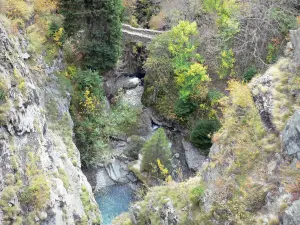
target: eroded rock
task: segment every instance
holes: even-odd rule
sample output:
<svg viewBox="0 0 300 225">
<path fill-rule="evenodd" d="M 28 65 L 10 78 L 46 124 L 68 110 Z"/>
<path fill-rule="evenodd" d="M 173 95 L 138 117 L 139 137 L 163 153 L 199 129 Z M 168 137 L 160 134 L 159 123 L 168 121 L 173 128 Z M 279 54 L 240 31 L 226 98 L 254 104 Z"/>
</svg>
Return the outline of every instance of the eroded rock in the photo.
<svg viewBox="0 0 300 225">
<path fill-rule="evenodd" d="M 286 125 L 286 126 L 282 134 L 282 140 L 284 149 L 288 155 L 296 157 L 299 159 L 300 159 L 300 111 L 296 111 L 292 117 L 290 119 Z"/>
</svg>

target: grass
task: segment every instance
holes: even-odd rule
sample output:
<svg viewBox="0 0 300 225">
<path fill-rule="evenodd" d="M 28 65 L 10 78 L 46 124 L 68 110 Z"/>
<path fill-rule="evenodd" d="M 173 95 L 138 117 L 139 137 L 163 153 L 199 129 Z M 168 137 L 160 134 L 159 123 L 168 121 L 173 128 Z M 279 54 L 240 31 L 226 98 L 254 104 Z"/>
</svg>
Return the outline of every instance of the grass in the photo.
<svg viewBox="0 0 300 225">
<path fill-rule="evenodd" d="M 69 178 L 64 169 L 63 168 L 59 168 L 58 171 L 59 175 L 58 173 L 59 178 L 63 181 L 63 184 L 66 190 L 68 190 L 70 184 L 69 182 Z"/>
<path fill-rule="evenodd" d="M 81 200 L 85 213 L 82 220 L 81 219 L 81 224 L 87 224 L 88 219 L 87 216 L 88 214 L 89 216 L 91 212 L 92 213 L 94 214 L 96 218 L 93 219 L 96 220 L 92 222 L 95 224 L 100 224 L 101 222 L 101 220 L 99 212 L 98 207 L 95 203 L 91 202 L 91 198 L 90 193 L 85 186 L 82 186 L 81 189 Z"/>
<path fill-rule="evenodd" d="M 26 96 L 27 92 L 26 83 L 25 85 L 25 80 L 22 76 L 18 69 L 16 67 L 14 70 L 14 77 L 17 83 L 17 87 L 24 96 Z"/>
<path fill-rule="evenodd" d="M 299 86 L 298 77 L 299 73 L 300 73 L 299 69 L 295 68 L 294 64 L 288 60 L 284 59 L 278 61 L 275 65 L 270 68 L 268 72 L 273 76 L 274 84 L 274 92 L 273 90 L 274 101 L 273 105 L 274 105 L 273 111 L 274 119 L 274 123 L 278 131 L 282 131 L 285 127 L 286 123 L 290 117 L 294 112 L 293 106 L 298 104 L 297 99 L 293 97 L 293 93 L 300 90 Z"/>
</svg>

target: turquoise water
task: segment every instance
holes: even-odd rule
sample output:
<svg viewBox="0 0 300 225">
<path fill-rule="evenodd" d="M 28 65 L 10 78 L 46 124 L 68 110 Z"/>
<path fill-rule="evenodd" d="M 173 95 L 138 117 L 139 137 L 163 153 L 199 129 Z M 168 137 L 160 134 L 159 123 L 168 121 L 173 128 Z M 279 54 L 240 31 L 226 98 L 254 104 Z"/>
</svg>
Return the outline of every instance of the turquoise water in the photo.
<svg viewBox="0 0 300 225">
<path fill-rule="evenodd" d="M 127 212 L 130 206 L 130 204 L 133 200 L 133 189 L 125 185 L 116 185 L 105 188 L 101 192 L 96 194 L 95 197 L 101 211 L 104 225 L 110 225 L 114 218 L 124 212 Z"/>
</svg>

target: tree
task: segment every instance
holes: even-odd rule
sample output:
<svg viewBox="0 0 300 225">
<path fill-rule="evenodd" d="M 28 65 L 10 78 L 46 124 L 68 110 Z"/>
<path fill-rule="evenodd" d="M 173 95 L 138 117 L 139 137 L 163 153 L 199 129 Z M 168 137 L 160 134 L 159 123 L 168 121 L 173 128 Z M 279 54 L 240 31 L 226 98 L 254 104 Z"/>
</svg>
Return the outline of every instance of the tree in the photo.
<svg viewBox="0 0 300 225">
<path fill-rule="evenodd" d="M 193 144 L 202 150 L 200 151 L 206 155 L 209 153 L 209 149 L 212 145 L 211 137 L 213 133 L 219 129 L 220 128 L 220 124 L 219 121 L 215 120 L 200 120 L 196 125 L 196 126 L 192 132 L 191 135 L 191 140 Z"/>
<path fill-rule="evenodd" d="M 119 58 L 121 41 L 122 36 L 121 29 L 121 21 L 122 7 L 121 0 L 60 0 L 60 8 L 62 13 L 65 17 L 64 25 L 66 32 L 69 36 L 80 36 L 79 40 L 78 50 L 82 52 L 84 56 L 83 59 L 83 65 L 88 68 L 103 71 L 107 70 L 113 67 Z"/>
<path fill-rule="evenodd" d="M 162 164 L 165 168 L 170 168 L 170 164 L 171 152 L 168 140 L 164 131 L 163 128 L 159 128 L 153 135 L 145 144 L 142 149 L 142 153 L 143 157 L 142 162 L 142 170 L 145 171 L 149 172 L 153 169 L 153 165 L 157 165 L 157 160 L 159 159 Z"/>
<path fill-rule="evenodd" d="M 195 22 L 191 23 L 187 21 L 182 21 L 171 30 L 160 35 L 153 41 L 149 48 L 149 56 L 146 62 L 145 67 L 147 72 L 147 76 L 145 80 L 145 92 L 142 101 L 149 105 L 149 100 L 153 96 L 149 96 L 149 92 L 154 93 L 154 104 L 160 105 L 160 111 L 166 116 L 170 118 L 177 112 L 184 112 L 177 114 L 183 115 L 194 110 L 185 110 L 188 109 L 194 109 L 194 105 L 198 106 L 207 99 L 208 85 L 210 79 L 207 73 L 207 67 L 203 65 L 203 59 L 197 52 L 198 45 L 195 40 L 195 36 L 198 34 L 197 29 L 197 25 Z M 164 109 L 170 105 L 176 108 L 175 113 L 173 109 Z M 179 98 L 182 104 L 177 104 Z M 183 105 L 183 109 L 179 108 Z"/>
</svg>

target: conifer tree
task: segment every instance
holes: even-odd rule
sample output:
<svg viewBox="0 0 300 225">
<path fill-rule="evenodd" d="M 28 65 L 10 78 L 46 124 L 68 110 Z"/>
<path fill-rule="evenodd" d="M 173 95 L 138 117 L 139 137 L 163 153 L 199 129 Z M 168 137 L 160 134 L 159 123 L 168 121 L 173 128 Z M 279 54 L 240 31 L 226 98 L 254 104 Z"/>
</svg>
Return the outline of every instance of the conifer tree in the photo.
<svg viewBox="0 0 300 225">
<path fill-rule="evenodd" d="M 171 149 L 170 148 L 168 140 L 164 131 L 163 128 L 159 128 L 153 135 L 145 144 L 142 150 L 143 159 L 142 160 L 142 170 L 146 171 L 151 172 L 152 168 L 153 165 L 157 165 L 157 159 L 159 159 L 163 165 L 167 168 L 171 168 L 170 167 Z"/>
<path fill-rule="evenodd" d="M 121 30 L 121 21 L 122 7 L 121 0 L 60 0 L 60 8 L 62 13 L 65 17 L 64 25 L 66 33 L 70 36 L 74 36 L 75 40 L 78 36 L 82 36 L 79 41 L 78 50 L 82 52 L 84 56 L 83 61 L 83 65 L 91 69 L 103 71 L 107 70 L 113 67 L 117 61 L 120 54 L 120 48 L 122 35 Z"/>
</svg>

